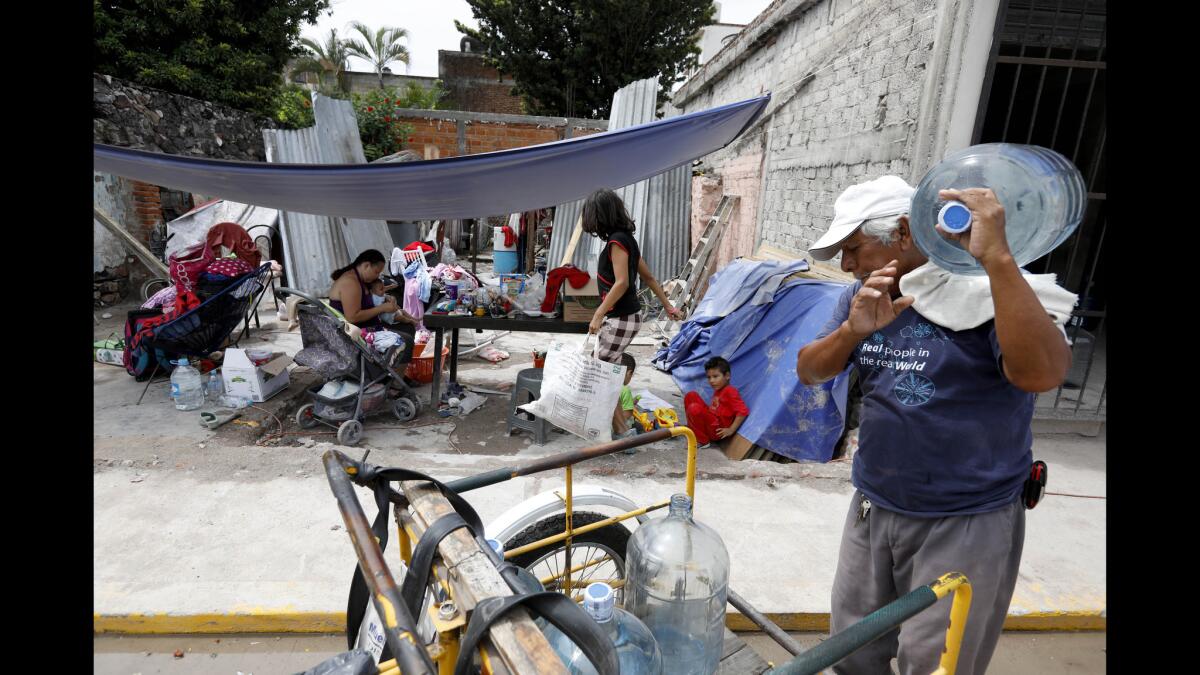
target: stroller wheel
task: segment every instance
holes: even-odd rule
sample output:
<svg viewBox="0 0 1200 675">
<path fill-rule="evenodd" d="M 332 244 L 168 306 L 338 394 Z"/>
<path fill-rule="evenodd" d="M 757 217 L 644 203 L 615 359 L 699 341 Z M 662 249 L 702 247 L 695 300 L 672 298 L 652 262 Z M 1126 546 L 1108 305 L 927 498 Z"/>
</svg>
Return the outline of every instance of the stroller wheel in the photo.
<svg viewBox="0 0 1200 675">
<path fill-rule="evenodd" d="M 314 410 L 314 404 L 309 403 L 302 406 L 296 413 L 295 418 L 298 425 L 303 429 L 310 429 L 315 427 L 319 424 L 319 420 L 315 417 Z"/>
<path fill-rule="evenodd" d="M 407 422 L 413 419 L 417 416 L 418 409 L 414 402 L 408 398 L 404 397 L 399 397 L 393 403 L 393 411 L 395 415 L 400 422 Z"/>
<path fill-rule="evenodd" d="M 362 436 L 363 426 L 361 422 L 352 418 L 341 424 L 337 433 L 337 437 L 340 444 L 349 446 L 356 445 Z"/>
</svg>

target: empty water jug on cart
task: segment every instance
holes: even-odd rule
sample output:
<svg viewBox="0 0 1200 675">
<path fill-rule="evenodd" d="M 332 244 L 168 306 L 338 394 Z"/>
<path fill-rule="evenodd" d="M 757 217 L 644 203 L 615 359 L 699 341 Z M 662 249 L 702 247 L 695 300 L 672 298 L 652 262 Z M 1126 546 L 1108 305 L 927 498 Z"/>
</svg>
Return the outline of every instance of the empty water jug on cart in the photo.
<svg viewBox="0 0 1200 675">
<path fill-rule="evenodd" d="M 645 624 L 628 612 L 615 607 L 615 592 L 607 583 L 597 582 L 586 586 L 582 605 L 588 615 L 602 627 L 616 648 L 621 675 L 658 675 L 663 672 L 663 659 L 654 637 Z M 552 625 L 547 625 L 543 630 L 552 647 L 562 660 L 570 675 L 594 675 L 596 671 L 581 649 L 568 637 Z"/>
<path fill-rule="evenodd" d="M 911 204 L 909 218 L 915 245 L 935 264 L 955 274 L 980 275 L 985 273 L 978 261 L 959 243 L 947 239 L 934 228 L 940 224 L 947 232 L 958 234 L 969 231 L 973 224 L 971 211 L 961 202 L 938 199 L 938 191 L 947 189 L 990 188 L 1004 209 L 1006 238 L 1017 265 L 1023 267 L 1045 255 L 1065 241 L 1081 222 L 1087 203 L 1087 190 L 1081 174 L 1073 164 L 1058 152 L 1038 146 L 1001 143 L 975 145 L 952 153 L 927 173 L 917 186 Z"/>
<path fill-rule="evenodd" d="M 692 501 L 687 495 L 677 494 L 671 498 L 668 516 L 653 520 L 637 529 L 627 544 L 625 599 L 625 609 L 644 622 L 656 639 L 663 658 L 663 674 L 710 675 L 717 670 L 723 649 L 729 569 L 729 556 L 723 541 L 711 527 L 695 521 L 692 516 Z"/>
<path fill-rule="evenodd" d="M 189 359 L 183 358 L 175 361 L 176 367 L 172 373 L 170 380 L 171 396 L 177 410 L 189 411 L 200 408 L 204 404 L 205 396 L 199 371 L 190 365 Z"/>
</svg>

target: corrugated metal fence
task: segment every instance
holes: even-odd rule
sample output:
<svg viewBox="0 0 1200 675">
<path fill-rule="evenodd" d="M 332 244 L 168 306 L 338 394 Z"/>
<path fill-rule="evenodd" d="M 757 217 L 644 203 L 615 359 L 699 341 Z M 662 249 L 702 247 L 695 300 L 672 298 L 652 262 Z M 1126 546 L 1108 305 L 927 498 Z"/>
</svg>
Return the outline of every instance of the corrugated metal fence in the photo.
<svg viewBox="0 0 1200 675">
<path fill-rule="evenodd" d="M 597 185 L 597 189 L 604 187 L 612 187 L 622 198 L 637 227 L 635 234 L 643 256 L 652 273 L 662 282 L 676 275 L 686 262 L 690 246 L 691 165 L 685 164 L 640 182 L 622 187 Z M 629 84 L 615 92 L 608 127 L 610 131 L 654 121 L 658 83 L 657 78 L 649 78 Z M 556 209 L 553 234 L 547 255 L 548 268 L 557 267 L 562 259 L 582 209 L 582 200 L 559 205 Z M 578 267 L 595 272 L 596 259 L 601 246 L 600 240 L 585 235 L 576 248 L 572 261 Z M 667 118 L 678 115 L 678 110 L 668 106 Z"/>
<path fill-rule="evenodd" d="M 350 219 L 291 212 L 280 212 L 280 230 L 284 253 L 285 274 L 291 287 L 316 295 L 322 295 L 329 290 L 331 271 L 348 263 L 363 250 L 374 248 L 387 255 L 393 245 L 385 220 Z M 283 163 L 328 164 L 366 163 L 353 108 L 349 101 L 332 99 L 313 93 L 315 126 L 306 129 L 294 130 L 263 130 L 267 161 Z"/>
</svg>

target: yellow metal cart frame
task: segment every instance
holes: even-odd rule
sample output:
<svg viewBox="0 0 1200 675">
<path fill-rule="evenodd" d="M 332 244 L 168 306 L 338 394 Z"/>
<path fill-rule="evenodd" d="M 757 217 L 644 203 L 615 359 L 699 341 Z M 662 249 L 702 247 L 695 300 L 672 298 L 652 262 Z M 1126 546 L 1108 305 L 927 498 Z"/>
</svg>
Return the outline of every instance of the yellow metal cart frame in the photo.
<svg viewBox="0 0 1200 675">
<path fill-rule="evenodd" d="M 434 563 L 428 615 L 437 635 L 432 644 L 424 645 L 417 637 L 416 627 L 424 618 L 408 616 L 380 547 L 352 489 L 357 476 L 374 474 L 374 467 L 331 449 L 323 457 L 328 477 L 355 548 L 376 609 L 385 626 L 385 638 L 396 658 L 378 664 L 381 675 L 422 674 L 452 675 L 459 653 L 459 646 L 478 588 L 469 589 L 472 580 L 461 564 Z M 970 584 L 963 574 L 949 573 L 886 606 L 805 653 L 786 633 L 730 590 L 730 602 L 797 658 L 768 672 L 784 674 L 818 673 L 948 595 L 954 595 L 945 646 L 936 675 L 954 675 L 970 604 Z M 579 462 L 678 437 L 686 439 L 685 493 L 694 500 L 698 441 L 687 426 L 676 426 L 622 440 L 558 454 L 518 466 L 502 468 L 446 483 L 446 487 L 459 493 L 554 469 L 565 469 L 565 531 L 504 552 L 506 559 L 562 543 L 566 562 L 560 573 L 539 579 L 545 586 L 557 582 L 558 589 L 579 601 L 571 580 L 585 568 L 605 562 L 603 558 L 572 567 L 570 557 L 574 538 L 669 506 L 669 499 L 579 527 L 573 527 L 573 466 Z M 416 488 L 404 483 L 404 497 L 395 509 L 400 554 L 406 566 L 412 562 L 413 544 L 424 531 L 419 511 L 432 502 L 413 503 Z M 504 658 L 495 645 L 484 641 L 478 649 L 484 675 L 527 675 Z M 526 644 L 537 651 L 550 648 L 536 628 L 537 636 Z M 553 672 L 556 664 L 543 660 L 528 672 Z M 611 579 L 605 581 L 619 588 L 625 580 Z M 479 550 L 472 538 L 467 546 Z"/>
</svg>

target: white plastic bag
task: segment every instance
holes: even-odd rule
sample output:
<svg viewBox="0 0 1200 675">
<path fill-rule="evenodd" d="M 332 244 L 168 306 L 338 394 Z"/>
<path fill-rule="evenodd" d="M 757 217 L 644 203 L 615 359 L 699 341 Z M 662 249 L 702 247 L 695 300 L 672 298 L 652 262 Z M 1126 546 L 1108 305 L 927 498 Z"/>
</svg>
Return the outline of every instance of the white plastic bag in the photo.
<svg viewBox="0 0 1200 675">
<path fill-rule="evenodd" d="M 610 442 L 612 419 L 624 382 L 625 366 L 602 361 L 594 357 L 595 344 L 590 351 L 587 344 L 594 339 L 589 335 L 577 346 L 556 342 L 551 343 L 546 359 L 540 396 L 536 401 L 518 407 L 590 442 Z"/>
<path fill-rule="evenodd" d="M 525 282 L 524 290 L 514 299 L 514 303 L 519 309 L 528 314 L 535 316 L 541 316 L 540 308 L 545 296 L 545 287 L 540 275 L 534 274 L 528 278 Z"/>
</svg>

